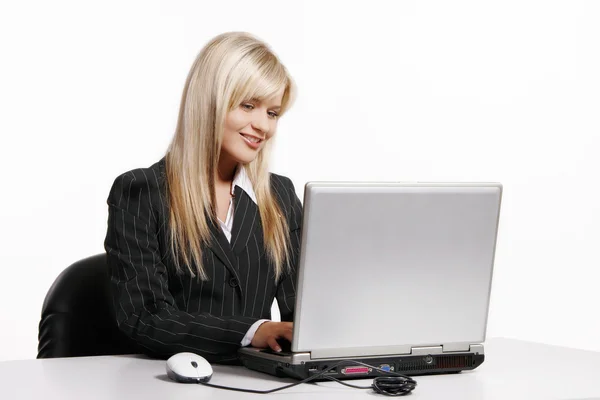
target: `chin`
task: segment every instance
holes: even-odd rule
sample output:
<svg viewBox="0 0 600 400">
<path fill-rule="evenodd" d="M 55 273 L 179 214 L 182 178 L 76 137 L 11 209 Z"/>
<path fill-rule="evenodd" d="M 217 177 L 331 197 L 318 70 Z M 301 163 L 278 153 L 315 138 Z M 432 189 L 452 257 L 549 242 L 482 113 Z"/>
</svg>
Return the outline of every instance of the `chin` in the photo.
<svg viewBox="0 0 600 400">
<path fill-rule="evenodd" d="M 243 151 L 245 152 L 239 152 L 233 155 L 234 157 L 239 163 L 244 164 L 248 164 L 256 159 L 258 155 L 258 151 L 254 152 L 247 152 Z"/>
</svg>

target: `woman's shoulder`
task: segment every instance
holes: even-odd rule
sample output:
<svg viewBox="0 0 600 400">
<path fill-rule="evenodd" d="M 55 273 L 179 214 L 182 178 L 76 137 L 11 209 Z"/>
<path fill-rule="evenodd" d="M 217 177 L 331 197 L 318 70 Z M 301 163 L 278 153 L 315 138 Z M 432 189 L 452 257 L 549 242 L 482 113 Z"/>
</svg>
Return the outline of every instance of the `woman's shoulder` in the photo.
<svg viewBox="0 0 600 400">
<path fill-rule="evenodd" d="M 139 207 L 141 203 L 151 202 L 153 197 L 160 196 L 162 190 L 165 177 L 164 158 L 148 167 L 135 168 L 122 173 L 116 177 L 112 185 L 108 199 L 108 203 L 118 207 L 128 209 L 134 206 Z"/>
<path fill-rule="evenodd" d="M 286 217 L 291 230 L 297 229 L 301 225 L 302 211 L 302 206 L 298 197 L 295 191 L 295 188 L 291 179 L 282 175 L 271 173 L 271 187 Z"/>
<path fill-rule="evenodd" d="M 294 186 L 292 181 L 289 177 L 282 175 L 276 174 L 271 172 L 270 174 L 271 186 L 274 190 L 275 189 L 294 190 Z"/>
<path fill-rule="evenodd" d="M 271 189 L 276 195 L 286 208 L 290 204 L 295 204 L 297 196 L 294 185 L 292 181 L 289 177 L 273 173 L 270 173 Z"/>
<path fill-rule="evenodd" d="M 114 179 L 114 184 L 127 185 L 138 187 L 145 186 L 149 188 L 158 188 L 165 177 L 164 162 L 164 158 L 148 167 L 143 167 L 132 169 L 122 173 Z"/>
</svg>

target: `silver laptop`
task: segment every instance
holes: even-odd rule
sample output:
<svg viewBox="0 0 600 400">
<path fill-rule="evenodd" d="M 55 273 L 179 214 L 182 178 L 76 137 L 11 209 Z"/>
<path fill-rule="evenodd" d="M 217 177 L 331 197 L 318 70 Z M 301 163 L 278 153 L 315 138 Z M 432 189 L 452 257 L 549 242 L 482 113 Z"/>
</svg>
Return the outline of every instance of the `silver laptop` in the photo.
<svg viewBox="0 0 600 400">
<path fill-rule="evenodd" d="M 303 224 L 293 335 L 290 350 L 278 354 L 266 349 L 240 348 L 240 358 L 246 367 L 276 375 L 302 379 L 338 365 L 326 373 L 336 378 L 362 378 L 380 375 L 381 371 L 352 363 L 357 360 L 375 367 L 411 375 L 458 372 L 475 368 L 483 362 L 485 337 L 502 191 L 501 183 L 432 183 L 310 182 L 305 185 Z"/>
</svg>

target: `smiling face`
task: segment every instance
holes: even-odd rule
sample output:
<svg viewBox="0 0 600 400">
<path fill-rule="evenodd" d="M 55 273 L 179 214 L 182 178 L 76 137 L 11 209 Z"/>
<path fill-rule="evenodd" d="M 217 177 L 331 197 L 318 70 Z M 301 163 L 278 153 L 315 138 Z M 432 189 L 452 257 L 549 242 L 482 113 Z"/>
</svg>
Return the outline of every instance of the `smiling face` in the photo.
<svg viewBox="0 0 600 400">
<path fill-rule="evenodd" d="M 283 88 L 273 96 L 267 99 L 252 99 L 244 101 L 235 108 L 227 113 L 225 121 L 221 151 L 221 160 L 226 162 L 247 164 L 253 161 L 265 144 L 275 133 L 280 112 L 285 88 Z"/>
</svg>

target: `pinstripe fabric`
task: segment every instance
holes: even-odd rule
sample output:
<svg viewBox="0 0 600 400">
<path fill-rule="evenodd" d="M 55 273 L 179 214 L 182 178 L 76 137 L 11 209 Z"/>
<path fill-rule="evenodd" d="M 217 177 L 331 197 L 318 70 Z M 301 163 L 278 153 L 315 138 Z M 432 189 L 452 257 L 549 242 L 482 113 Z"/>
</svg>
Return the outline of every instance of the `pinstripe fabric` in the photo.
<svg viewBox="0 0 600 400">
<path fill-rule="evenodd" d="M 292 321 L 295 301 L 295 273 L 287 274 L 276 285 L 272 267 L 265 254 L 261 221 L 257 206 L 243 190 L 236 187 L 231 245 L 218 225 L 211 224 L 212 244 L 204 249 L 203 260 L 209 280 L 201 281 L 186 274 L 176 274 L 168 240 L 168 205 L 166 201 L 165 164 L 163 159 L 150 167 L 128 171 L 115 179 L 107 201 L 109 207 L 108 226 L 105 242 L 117 323 L 120 329 L 142 346 L 151 356 L 166 357 L 181 351 L 191 351 L 201 355 L 211 362 L 236 362 L 236 353 L 242 339 L 253 323 L 260 319 L 270 319 L 270 310 L 273 299 L 277 297 L 283 321 Z M 290 179 L 271 173 L 272 189 L 282 208 L 290 228 L 292 251 L 291 265 L 295 268 L 299 251 L 302 207 Z"/>
</svg>

